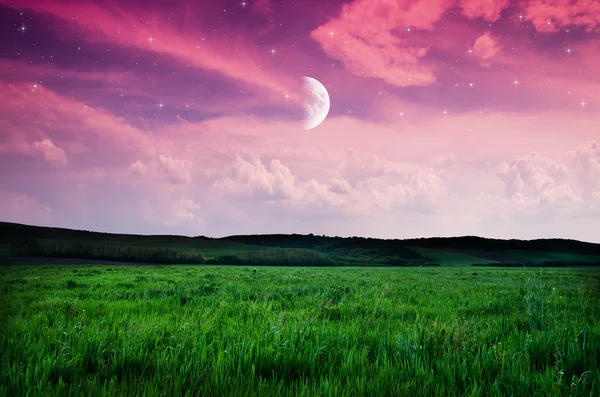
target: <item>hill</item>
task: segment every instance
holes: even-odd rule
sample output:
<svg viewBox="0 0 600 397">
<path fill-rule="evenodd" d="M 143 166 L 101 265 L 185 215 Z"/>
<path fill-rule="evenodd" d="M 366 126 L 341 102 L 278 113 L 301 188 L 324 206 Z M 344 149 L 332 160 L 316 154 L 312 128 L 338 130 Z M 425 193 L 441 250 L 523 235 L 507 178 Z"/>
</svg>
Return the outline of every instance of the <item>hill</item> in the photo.
<svg viewBox="0 0 600 397">
<path fill-rule="evenodd" d="M 0 256 L 4 257 L 4 263 L 11 263 L 10 257 L 63 258 L 75 258 L 95 260 L 155 263 L 185 263 L 267 265 L 331 266 L 452 266 L 477 265 L 500 266 L 600 266 L 600 244 L 561 239 L 515 240 L 490 239 L 472 236 L 443 238 L 395 239 L 380 239 L 357 237 L 348 238 L 298 234 L 248 235 L 213 238 L 202 236 L 191 237 L 172 235 L 141 235 L 106 233 L 0 222 Z"/>
</svg>

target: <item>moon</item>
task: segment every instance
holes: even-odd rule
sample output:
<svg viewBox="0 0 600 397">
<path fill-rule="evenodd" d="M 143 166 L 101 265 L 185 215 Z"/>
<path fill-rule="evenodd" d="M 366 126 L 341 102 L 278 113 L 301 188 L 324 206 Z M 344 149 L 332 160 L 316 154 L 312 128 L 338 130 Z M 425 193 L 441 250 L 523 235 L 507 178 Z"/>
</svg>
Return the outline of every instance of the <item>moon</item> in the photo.
<svg viewBox="0 0 600 397">
<path fill-rule="evenodd" d="M 314 78 L 303 76 L 304 102 L 304 129 L 307 130 L 315 128 L 323 122 L 327 116 L 330 109 L 330 97 L 324 85 Z"/>
</svg>

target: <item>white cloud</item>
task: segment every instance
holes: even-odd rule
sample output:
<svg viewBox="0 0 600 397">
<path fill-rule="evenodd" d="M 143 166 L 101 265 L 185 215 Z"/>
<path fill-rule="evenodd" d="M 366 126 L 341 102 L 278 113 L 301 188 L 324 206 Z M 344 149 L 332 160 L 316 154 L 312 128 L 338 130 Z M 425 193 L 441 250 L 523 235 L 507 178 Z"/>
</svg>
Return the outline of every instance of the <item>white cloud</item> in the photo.
<svg viewBox="0 0 600 397">
<path fill-rule="evenodd" d="M 189 183 L 191 179 L 189 166 L 182 160 L 160 154 L 158 157 L 158 176 L 172 184 L 182 184 Z"/>
</svg>

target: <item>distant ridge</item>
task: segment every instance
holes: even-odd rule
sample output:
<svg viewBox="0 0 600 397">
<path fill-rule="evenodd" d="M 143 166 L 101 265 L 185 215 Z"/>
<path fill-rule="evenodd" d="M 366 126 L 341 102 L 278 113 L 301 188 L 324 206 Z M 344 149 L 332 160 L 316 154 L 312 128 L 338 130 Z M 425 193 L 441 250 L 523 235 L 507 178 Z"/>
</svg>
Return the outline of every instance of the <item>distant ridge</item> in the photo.
<svg viewBox="0 0 600 397">
<path fill-rule="evenodd" d="M 186 263 L 317 266 L 462 266 L 466 265 L 505 266 L 533 265 L 540 266 L 600 266 L 600 244 L 569 239 L 504 240 L 473 236 L 400 239 L 381 239 L 365 237 L 340 237 L 336 236 L 289 234 L 235 235 L 219 238 L 200 236 L 122 234 L 0 222 L 0 257 L 24 257 L 81 258 L 120 261 L 138 261 L 162 263 Z"/>
<path fill-rule="evenodd" d="M 200 239 L 207 240 L 228 240 L 253 245 L 266 245 L 296 241 L 309 242 L 328 240 L 350 240 L 372 242 L 401 243 L 405 246 L 432 248 L 461 249 L 496 249 L 509 250 L 532 249 L 556 252 L 585 253 L 589 254 L 600 255 L 600 244 L 570 239 L 562 239 L 558 238 L 525 240 L 517 239 L 498 239 L 475 236 L 437 237 L 427 237 L 404 239 L 386 239 L 356 236 L 350 237 L 327 236 L 310 234 L 306 235 L 298 234 L 266 234 L 234 235 L 218 238 L 202 236 L 166 235 L 151 235 L 103 232 L 44 226 L 39 226 L 0 221 L 0 239 L 20 237 L 39 238 L 110 238 L 121 237 L 127 239 L 151 238 L 155 239 L 178 240 Z"/>
</svg>

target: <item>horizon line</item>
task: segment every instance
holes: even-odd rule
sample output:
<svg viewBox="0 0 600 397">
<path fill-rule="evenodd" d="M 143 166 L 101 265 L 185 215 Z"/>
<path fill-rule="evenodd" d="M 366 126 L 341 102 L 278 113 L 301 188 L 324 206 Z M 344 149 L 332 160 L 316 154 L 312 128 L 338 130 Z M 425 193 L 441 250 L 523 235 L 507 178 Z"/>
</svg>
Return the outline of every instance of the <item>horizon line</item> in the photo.
<svg viewBox="0 0 600 397">
<path fill-rule="evenodd" d="M 353 239 L 351 238 L 391 241 L 405 241 L 416 240 L 439 239 L 476 238 L 487 240 L 512 241 L 540 241 L 549 240 L 572 241 L 590 244 L 600 245 L 600 242 L 587 241 L 568 238 L 553 237 L 547 238 L 521 239 L 517 238 L 498 238 L 473 235 L 437 236 L 402 238 L 383 238 L 363 236 L 336 236 L 314 233 L 303 234 L 295 233 L 275 233 L 253 234 L 237 234 L 227 235 L 220 237 L 212 237 L 204 235 L 197 235 L 193 236 L 181 234 L 143 234 L 111 232 L 94 230 L 75 229 L 66 227 L 57 226 L 37 225 L 0 220 L 0 224 L 9 224 L 30 227 L 69 230 L 69 231 L 116 235 L 146 237 L 166 237 L 201 238 L 220 240 L 234 237 L 257 236 L 310 236 L 326 238 L 330 238 Z"/>
</svg>

